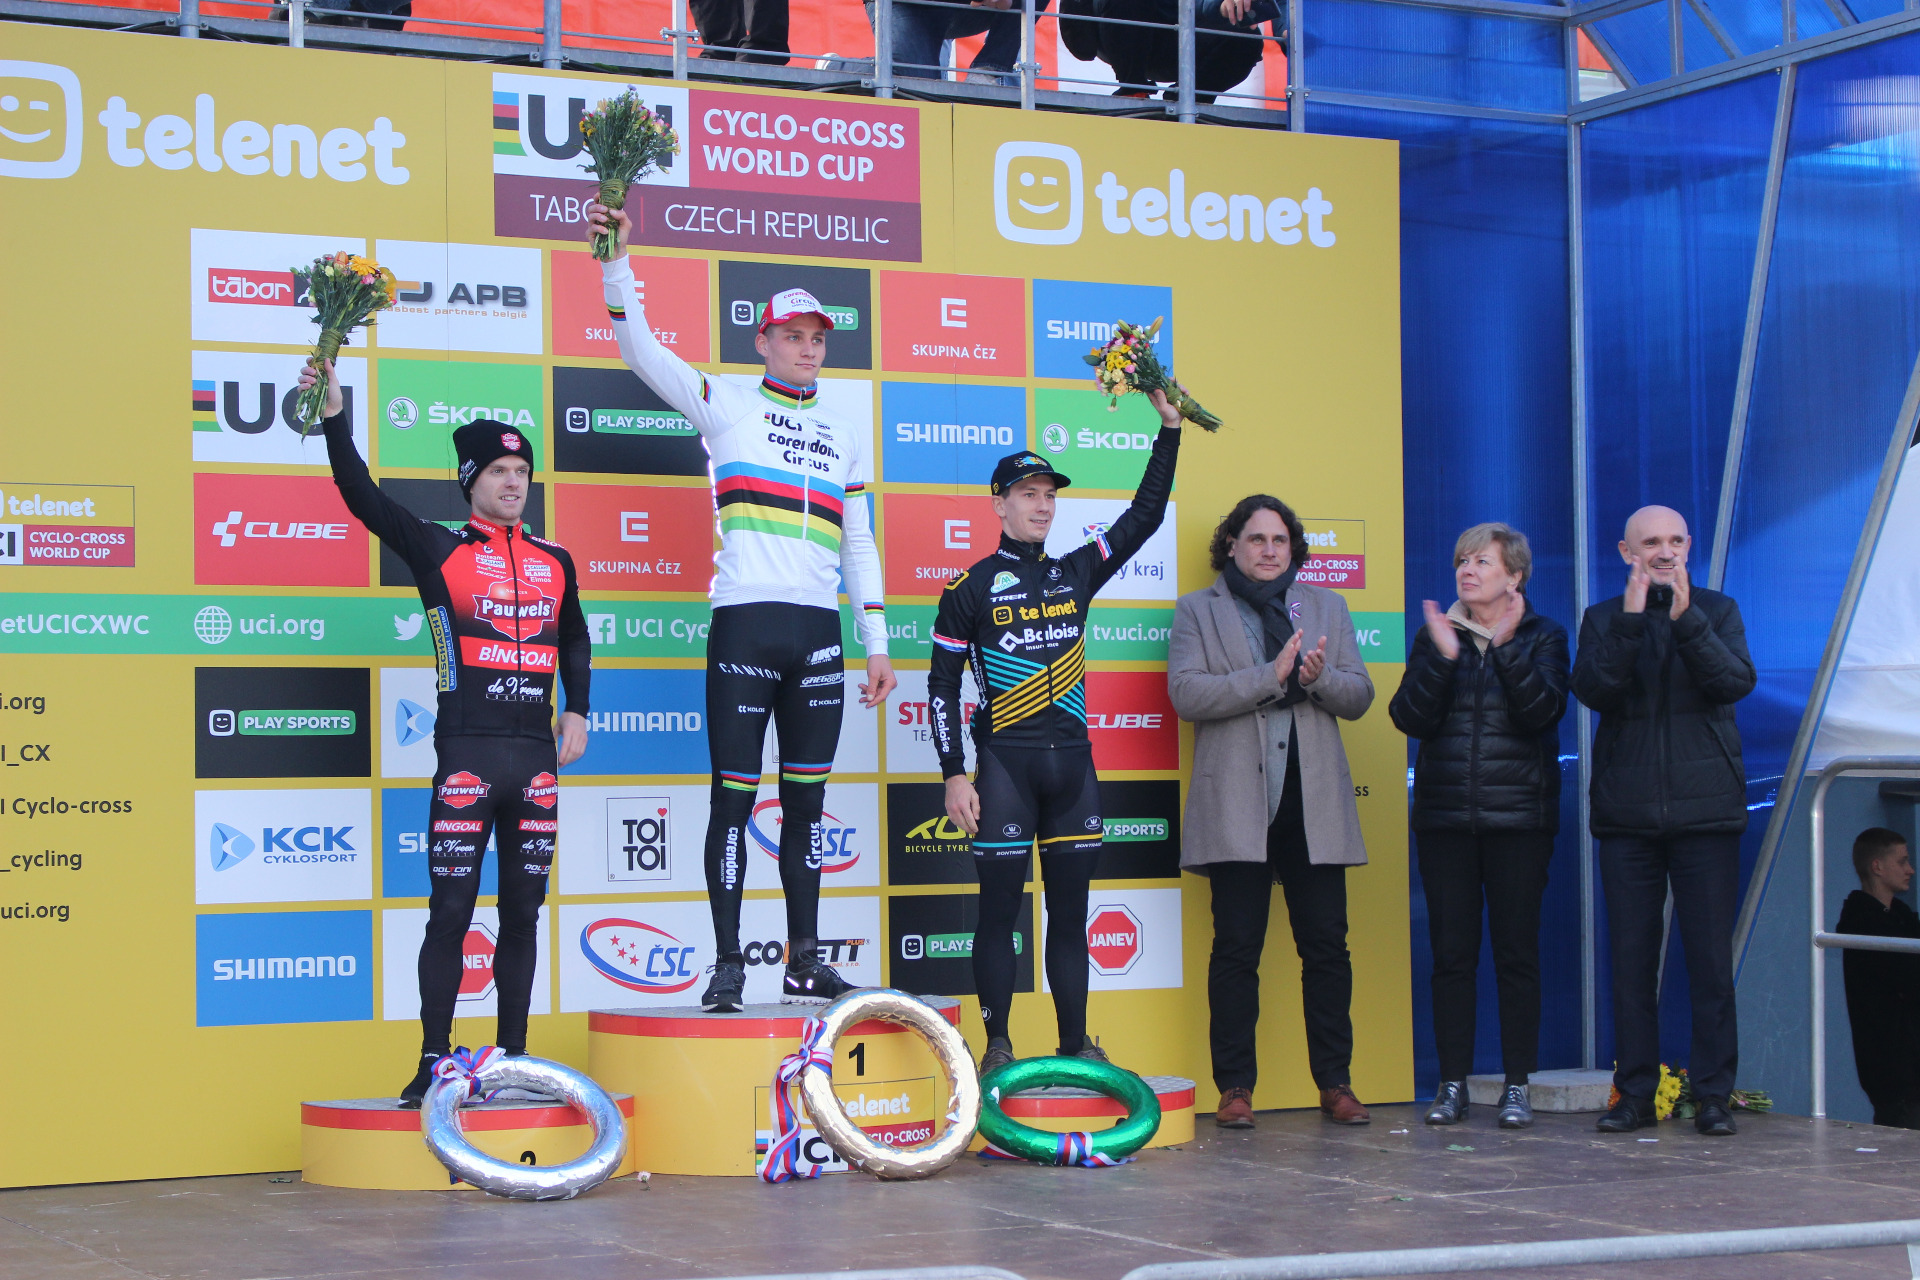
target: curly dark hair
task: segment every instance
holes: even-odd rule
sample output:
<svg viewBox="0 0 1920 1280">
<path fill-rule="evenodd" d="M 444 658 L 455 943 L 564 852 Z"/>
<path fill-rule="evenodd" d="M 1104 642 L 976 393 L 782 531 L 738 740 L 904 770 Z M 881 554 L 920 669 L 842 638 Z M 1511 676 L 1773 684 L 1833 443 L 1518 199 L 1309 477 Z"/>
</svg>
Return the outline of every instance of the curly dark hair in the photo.
<svg viewBox="0 0 1920 1280">
<path fill-rule="evenodd" d="M 1215 528 L 1210 543 L 1210 563 L 1216 572 L 1224 569 L 1231 558 L 1231 544 L 1241 534 L 1252 515 L 1258 510 L 1268 510 L 1280 517 L 1287 529 L 1290 541 L 1291 565 L 1302 565 L 1310 555 L 1302 523 L 1291 507 L 1277 498 L 1264 494 L 1254 494 L 1240 500 Z"/>
</svg>

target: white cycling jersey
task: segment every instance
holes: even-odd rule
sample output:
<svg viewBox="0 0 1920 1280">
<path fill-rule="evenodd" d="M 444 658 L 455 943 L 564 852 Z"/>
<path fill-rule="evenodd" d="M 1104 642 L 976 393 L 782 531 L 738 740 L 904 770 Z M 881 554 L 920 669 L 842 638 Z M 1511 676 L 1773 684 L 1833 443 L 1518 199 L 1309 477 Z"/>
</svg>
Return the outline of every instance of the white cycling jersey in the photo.
<svg viewBox="0 0 1920 1280">
<path fill-rule="evenodd" d="M 758 602 L 786 602 L 837 610 L 840 578 L 860 620 L 860 635 L 869 655 L 887 653 L 882 572 L 870 518 L 868 443 L 854 426 L 820 408 L 817 388 L 794 388 L 768 376 L 751 389 L 702 374 L 659 343 L 636 304 L 630 260 L 624 255 L 602 266 L 606 305 L 624 362 L 668 404 L 695 425 L 707 448 L 722 541 L 710 596 L 715 607 Z"/>
</svg>

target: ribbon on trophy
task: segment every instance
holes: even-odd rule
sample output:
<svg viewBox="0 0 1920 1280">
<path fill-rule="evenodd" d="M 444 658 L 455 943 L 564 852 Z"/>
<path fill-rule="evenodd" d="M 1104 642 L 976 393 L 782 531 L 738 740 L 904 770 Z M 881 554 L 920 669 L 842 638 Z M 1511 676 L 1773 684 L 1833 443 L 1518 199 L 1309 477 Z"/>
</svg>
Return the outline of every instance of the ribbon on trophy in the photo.
<svg viewBox="0 0 1920 1280">
<path fill-rule="evenodd" d="M 505 1050 L 498 1046 L 487 1046 L 477 1051 L 462 1046 L 437 1060 L 430 1073 L 438 1080 L 466 1082 L 466 1098 L 470 1100 L 476 1098 L 483 1102 L 492 1100 L 499 1090 L 482 1093 L 477 1080 L 478 1075 L 488 1066 L 505 1056 Z"/>
<path fill-rule="evenodd" d="M 773 1137 L 758 1175 L 764 1182 L 777 1183 L 796 1177 L 816 1177 L 820 1171 L 818 1165 L 802 1172 L 798 1163 L 801 1123 L 800 1110 L 792 1100 L 790 1090 L 810 1065 L 830 1077 L 833 1065 L 832 1046 L 825 1037 L 826 1025 L 821 1019 L 809 1017 L 804 1023 L 798 1048 L 781 1061 L 773 1077 L 770 1102 Z"/>
<path fill-rule="evenodd" d="M 1055 1134 L 1056 1140 L 1050 1163 L 1062 1167 L 1078 1166 L 1090 1168 L 1116 1167 L 1134 1161 L 1134 1156 L 1116 1157 L 1095 1149 L 1095 1134 L 1085 1131 Z M 987 1140 L 979 1154 L 983 1158 L 1016 1161 L 1024 1161 L 1030 1159 L 1004 1149 Z M 997 1107 L 1000 1102 L 1000 1091 L 997 1086 L 989 1090 L 989 1096 Z"/>
</svg>

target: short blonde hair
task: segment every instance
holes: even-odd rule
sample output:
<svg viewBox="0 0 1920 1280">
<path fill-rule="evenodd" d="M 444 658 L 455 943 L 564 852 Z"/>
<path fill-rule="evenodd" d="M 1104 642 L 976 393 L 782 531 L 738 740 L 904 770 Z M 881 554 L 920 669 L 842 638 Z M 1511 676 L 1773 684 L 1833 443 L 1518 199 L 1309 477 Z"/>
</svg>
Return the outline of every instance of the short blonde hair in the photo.
<svg viewBox="0 0 1920 1280">
<path fill-rule="evenodd" d="M 1519 580 L 1519 588 L 1523 593 L 1531 574 L 1531 549 L 1525 534 L 1503 523 L 1489 522 L 1476 525 L 1463 532 L 1457 540 L 1452 564 L 1456 569 L 1469 556 L 1479 552 L 1491 543 L 1499 543 L 1502 562 L 1507 572 Z"/>
</svg>

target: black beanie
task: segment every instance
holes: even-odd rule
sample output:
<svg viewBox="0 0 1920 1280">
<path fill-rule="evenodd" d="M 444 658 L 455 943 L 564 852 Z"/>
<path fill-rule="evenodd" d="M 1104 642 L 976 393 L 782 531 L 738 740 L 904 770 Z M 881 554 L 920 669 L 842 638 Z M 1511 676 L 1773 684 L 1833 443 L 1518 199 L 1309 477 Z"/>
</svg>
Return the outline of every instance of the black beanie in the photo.
<svg viewBox="0 0 1920 1280">
<path fill-rule="evenodd" d="M 535 464 L 532 445 L 525 433 L 493 419 L 475 419 L 456 429 L 452 436 L 458 460 L 458 480 L 464 496 L 471 502 L 471 491 L 475 480 L 482 470 L 500 457 L 511 455 L 525 459 L 531 471 Z"/>
</svg>

